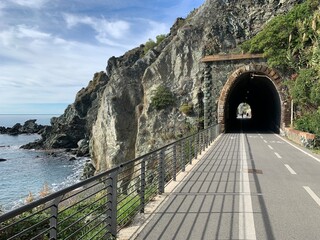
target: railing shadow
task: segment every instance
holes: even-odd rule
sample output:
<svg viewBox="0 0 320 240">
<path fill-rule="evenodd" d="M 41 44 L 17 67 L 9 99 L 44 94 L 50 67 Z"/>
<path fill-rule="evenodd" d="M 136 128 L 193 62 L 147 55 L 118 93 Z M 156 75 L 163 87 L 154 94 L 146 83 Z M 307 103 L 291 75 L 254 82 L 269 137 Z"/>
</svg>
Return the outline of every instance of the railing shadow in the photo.
<svg viewBox="0 0 320 240">
<path fill-rule="evenodd" d="M 174 142 L 145 155 L 124 163 L 100 174 L 26 205 L 0 216 L 0 240 L 21 239 L 92 239 L 111 239 L 116 238 L 119 231 L 130 223 L 137 213 L 143 213 L 146 204 L 151 201 L 153 197 L 164 192 L 165 185 L 171 180 L 175 180 L 178 171 L 185 171 L 185 166 L 190 163 L 219 135 L 220 131 L 219 125 L 215 125 Z"/>
<path fill-rule="evenodd" d="M 239 174 L 241 174 L 240 163 L 240 153 L 239 134 L 224 134 L 215 145 L 211 147 L 197 164 L 191 171 L 174 193 L 170 193 L 169 199 L 167 201 L 152 218 L 145 228 L 139 233 L 136 239 L 238 239 L 239 200 L 240 194 Z M 274 236 L 265 202 L 261 191 L 262 191 L 257 173 L 253 172 L 250 178 L 256 192 L 250 194 L 256 199 L 258 199 L 265 228 L 267 239 L 274 239 Z M 255 169 L 255 163 L 247 136 L 246 137 L 246 147 L 249 151 L 250 167 Z"/>
</svg>

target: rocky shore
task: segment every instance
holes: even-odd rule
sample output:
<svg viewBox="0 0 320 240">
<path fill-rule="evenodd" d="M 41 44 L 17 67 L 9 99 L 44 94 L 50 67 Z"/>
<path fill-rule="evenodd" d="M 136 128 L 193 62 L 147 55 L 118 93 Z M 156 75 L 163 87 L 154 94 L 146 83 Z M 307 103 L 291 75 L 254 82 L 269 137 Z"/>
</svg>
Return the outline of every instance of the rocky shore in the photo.
<svg viewBox="0 0 320 240">
<path fill-rule="evenodd" d="M 34 119 L 29 119 L 31 120 L 27 120 L 22 126 L 21 123 L 17 123 L 12 127 L 6 127 L 0 126 L 0 134 L 6 134 L 14 136 L 16 135 L 23 134 L 41 134 L 41 133 L 46 126 L 37 124 L 36 121 L 38 120 Z"/>
<path fill-rule="evenodd" d="M 11 136 L 15 136 L 23 134 L 37 134 L 41 135 L 41 139 L 34 142 L 27 143 L 26 145 L 21 146 L 21 148 L 26 149 L 36 149 L 42 151 L 48 151 L 48 155 L 55 157 L 61 157 L 62 155 L 67 158 L 69 158 L 69 161 L 74 161 L 82 157 L 90 157 L 89 150 L 89 140 L 83 139 L 80 140 L 75 144 L 68 141 L 62 141 L 54 147 L 47 147 L 44 143 L 44 139 L 46 139 L 48 132 L 52 131 L 52 126 L 45 125 L 41 125 L 36 123 L 37 119 L 29 119 L 24 124 L 18 123 L 11 127 L 0 126 L 0 134 L 7 134 Z M 89 159 L 84 166 L 83 175 L 82 173 L 81 179 L 85 179 L 93 175 L 95 170 Z M 0 162 L 4 162 L 8 159 L 0 158 Z M 51 122 L 55 122 L 56 118 L 52 118 Z M 8 146 L 0 146 L 1 147 L 10 147 Z"/>
</svg>

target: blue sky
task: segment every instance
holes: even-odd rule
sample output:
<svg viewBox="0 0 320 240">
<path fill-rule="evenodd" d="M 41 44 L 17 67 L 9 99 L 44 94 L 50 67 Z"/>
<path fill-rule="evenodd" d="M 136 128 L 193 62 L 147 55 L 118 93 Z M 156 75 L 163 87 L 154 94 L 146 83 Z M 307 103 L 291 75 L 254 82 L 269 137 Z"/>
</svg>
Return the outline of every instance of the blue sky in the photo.
<svg viewBox="0 0 320 240">
<path fill-rule="evenodd" d="M 112 56 L 121 56 L 128 50 L 138 46 L 150 38 L 154 39 L 158 35 L 167 33 L 177 17 L 186 17 L 189 12 L 202 4 L 205 0 L 1 0 L 0 5 L 0 114 L 14 114 L 19 113 L 40 114 L 62 114 L 67 105 L 73 102 L 76 94 L 81 88 L 86 86 L 95 72 L 104 71 L 108 59 Z"/>
</svg>

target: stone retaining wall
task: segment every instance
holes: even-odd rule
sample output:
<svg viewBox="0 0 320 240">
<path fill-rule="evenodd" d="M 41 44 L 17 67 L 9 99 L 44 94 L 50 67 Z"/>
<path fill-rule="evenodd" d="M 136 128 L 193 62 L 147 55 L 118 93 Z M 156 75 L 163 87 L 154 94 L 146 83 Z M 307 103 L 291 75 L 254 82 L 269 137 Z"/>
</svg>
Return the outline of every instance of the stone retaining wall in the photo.
<svg viewBox="0 0 320 240">
<path fill-rule="evenodd" d="M 285 134 L 287 138 L 302 146 L 309 148 L 314 148 L 316 143 L 316 136 L 313 134 L 296 130 L 292 128 L 285 128 Z"/>
</svg>

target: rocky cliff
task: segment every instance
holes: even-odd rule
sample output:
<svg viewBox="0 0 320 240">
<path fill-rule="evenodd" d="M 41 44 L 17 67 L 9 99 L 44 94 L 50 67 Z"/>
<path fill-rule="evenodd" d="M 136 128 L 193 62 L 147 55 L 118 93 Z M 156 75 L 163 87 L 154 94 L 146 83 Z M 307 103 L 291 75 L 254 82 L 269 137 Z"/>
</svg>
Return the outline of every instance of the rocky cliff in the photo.
<svg viewBox="0 0 320 240">
<path fill-rule="evenodd" d="M 266 22 L 274 16 L 285 12 L 301 1 L 286 0 L 208 0 L 199 9 L 193 10 L 186 19 L 178 18 L 170 32 L 162 42 L 154 48 L 145 53 L 143 45 L 130 51 L 118 58 L 112 57 L 108 62 L 106 73 L 98 73 L 85 89 L 79 92 L 74 103 L 68 107 L 63 115 L 58 118 L 52 120 L 52 125 L 43 135 L 42 144 L 47 147 L 75 147 L 80 139 L 90 139 L 90 151 L 93 164 L 97 172 L 111 167 L 145 153 L 177 138 L 201 126 L 202 96 L 201 88 L 203 77 L 204 67 L 200 60 L 206 55 L 211 54 L 237 52 L 239 44 L 259 32 Z M 159 109 L 152 103 L 160 87 L 168 89 L 174 98 L 170 105 Z"/>
<path fill-rule="evenodd" d="M 41 135 L 42 139 L 36 142 L 30 143 L 21 147 L 30 149 L 32 148 L 39 149 L 46 148 L 44 149 L 59 148 L 78 148 L 78 155 L 85 155 L 89 153 L 88 143 L 91 136 L 91 129 L 93 124 L 96 120 L 98 111 L 98 106 L 100 105 L 101 97 L 104 89 L 108 82 L 108 78 L 104 71 L 103 72 L 95 73 L 93 79 L 89 83 L 87 87 L 80 90 L 77 94 L 74 102 L 67 107 L 63 115 L 51 119 L 51 125 L 44 128 Z"/>
</svg>

